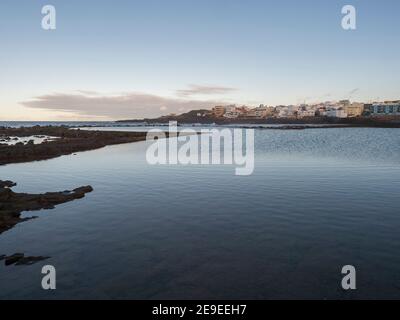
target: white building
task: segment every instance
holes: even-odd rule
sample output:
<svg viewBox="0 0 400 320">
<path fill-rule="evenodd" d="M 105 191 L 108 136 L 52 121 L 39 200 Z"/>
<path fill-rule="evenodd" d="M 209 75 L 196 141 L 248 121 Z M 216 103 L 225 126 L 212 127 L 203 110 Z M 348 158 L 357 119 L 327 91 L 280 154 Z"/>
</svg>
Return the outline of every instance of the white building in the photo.
<svg viewBox="0 0 400 320">
<path fill-rule="evenodd" d="M 289 116 L 289 111 L 288 107 L 278 107 L 277 109 L 278 113 L 278 117 L 280 118 L 284 118 Z"/>
<path fill-rule="evenodd" d="M 229 111 L 225 113 L 224 116 L 226 118 L 235 119 L 233 118 L 238 118 L 240 114 L 240 112 L 236 111 Z"/>
<path fill-rule="evenodd" d="M 236 110 L 236 105 L 229 105 L 225 107 L 225 112 L 235 112 Z"/>
<path fill-rule="evenodd" d="M 306 117 L 314 117 L 315 115 L 315 110 L 311 109 L 306 109 L 308 110 L 299 110 L 297 114 L 299 118 Z"/>
<path fill-rule="evenodd" d="M 347 118 L 347 114 L 343 108 L 339 107 L 340 108 L 330 108 L 327 110 L 326 111 L 326 116 L 328 117 L 343 118 Z"/>
</svg>

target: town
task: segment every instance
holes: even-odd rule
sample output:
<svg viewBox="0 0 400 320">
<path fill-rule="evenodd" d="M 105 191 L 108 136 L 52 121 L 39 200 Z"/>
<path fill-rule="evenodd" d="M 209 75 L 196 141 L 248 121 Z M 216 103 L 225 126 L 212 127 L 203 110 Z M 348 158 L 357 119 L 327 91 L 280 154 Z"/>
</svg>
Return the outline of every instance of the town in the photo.
<svg viewBox="0 0 400 320">
<path fill-rule="evenodd" d="M 337 124 L 350 124 L 400 127 L 400 100 L 364 103 L 360 102 L 352 102 L 349 100 L 341 100 L 339 101 L 329 101 L 317 103 L 306 104 L 269 106 L 262 104 L 257 107 L 252 107 L 244 105 L 219 105 L 209 109 L 196 109 L 180 114 L 172 113 L 156 118 L 121 120 L 115 122 L 126 123 L 132 122 L 152 124 L 157 123 L 167 123 L 170 121 L 176 121 L 179 123 L 217 123 L 221 124 L 238 123 L 286 123 Z"/>
<path fill-rule="evenodd" d="M 228 106 L 215 106 L 212 110 L 208 111 L 198 112 L 196 117 L 210 117 L 232 119 L 258 119 L 277 118 L 300 119 L 316 117 L 341 118 L 372 117 L 378 117 L 395 118 L 400 117 L 400 100 L 369 103 L 352 102 L 349 100 L 341 100 L 337 102 L 330 101 L 314 104 L 287 105 L 271 106 L 266 106 L 262 104 L 259 107 L 253 108 L 246 106 L 226 105 Z"/>
</svg>

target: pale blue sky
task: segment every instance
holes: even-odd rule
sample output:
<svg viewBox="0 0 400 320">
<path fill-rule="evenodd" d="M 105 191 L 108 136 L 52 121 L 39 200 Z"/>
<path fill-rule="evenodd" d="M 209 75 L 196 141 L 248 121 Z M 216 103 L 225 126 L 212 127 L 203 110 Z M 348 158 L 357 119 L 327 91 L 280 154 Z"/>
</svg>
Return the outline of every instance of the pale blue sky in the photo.
<svg viewBox="0 0 400 320">
<path fill-rule="evenodd" d="M 354 100 L 399 99 L 400 50 L 400 1 L 396 0 L 337 0 L 277 0 L 271 1 L 218 0 L 100 1 L 50 0 L 46 1 L 26 0 L 1 0 L 0 8 L 0 120 L 16 120 L 113 119 L 149 116 L 182 111 L 195 107 L 208 107 L 217 102 L 228 102 L 255 105 L 262 103 L 270 105 L 350 98 Z M 45 32 L 41 27 L 41 7 L 47 4 L 53 4 L 57 11 L 57 30 Z M 348 3 L 357 8 L 357 31 L 346 31 L 341 28 L 341 8 Z"/>
</svg>

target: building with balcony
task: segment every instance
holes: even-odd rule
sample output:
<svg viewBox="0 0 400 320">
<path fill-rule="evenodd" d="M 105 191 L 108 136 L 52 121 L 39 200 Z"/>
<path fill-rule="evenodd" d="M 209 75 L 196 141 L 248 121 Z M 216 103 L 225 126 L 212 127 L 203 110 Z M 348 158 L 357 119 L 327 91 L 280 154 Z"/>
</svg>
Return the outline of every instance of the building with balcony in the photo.
<svg viewBox="0 0 400 320">
<path fill-rule="evenodd" d="M 400 101 L 387 101 L 383 103 L 375 103 L 367 106 L 369 113 L 373 116 L 389 116 L 400 115 Z"/>
</svg>

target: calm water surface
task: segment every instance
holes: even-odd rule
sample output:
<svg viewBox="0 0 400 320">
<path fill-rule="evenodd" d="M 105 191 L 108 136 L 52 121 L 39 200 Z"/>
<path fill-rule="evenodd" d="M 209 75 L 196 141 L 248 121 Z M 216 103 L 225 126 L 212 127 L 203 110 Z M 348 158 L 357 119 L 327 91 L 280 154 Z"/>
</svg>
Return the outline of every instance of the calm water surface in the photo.
<svg viewBox="0 0 400 320">
<path fill-rule="evenodd" d="M 235 176 L 233 166 L 149 166 L 145 160 L 146 142 L 111 146 L 101 149 L 34 163 L 16 164 L 0 167 L 0 178 L 19 182 L 14 191 L 25 192 L 61 191 L 89 184 L 95 189 L 83 199 L 61 205 L 52 210 L 35 212 L 40 218 L 17 225 L 0 236 L 0 255 L 20 252 L 35 256 L 51 256 L 49 260 L 30 266 L 0 266 L 0 298 L 43 298 L 204 299 L 251 299 L 298 298 L 354 299 L 359 298 L 400 298 L 400 129 L 343 128 L 339 129 L 279 130 L 256 130 L 255 170 L 252 176 Z M 349 293 L 341 290 L 341 267 L 349 263 L 357 268 L 357 291 Z M 57 290 L 50 292 L 41 289 L 41 267 L 46 264 L 55 265 L 57 272 Z"/>
</svg>

